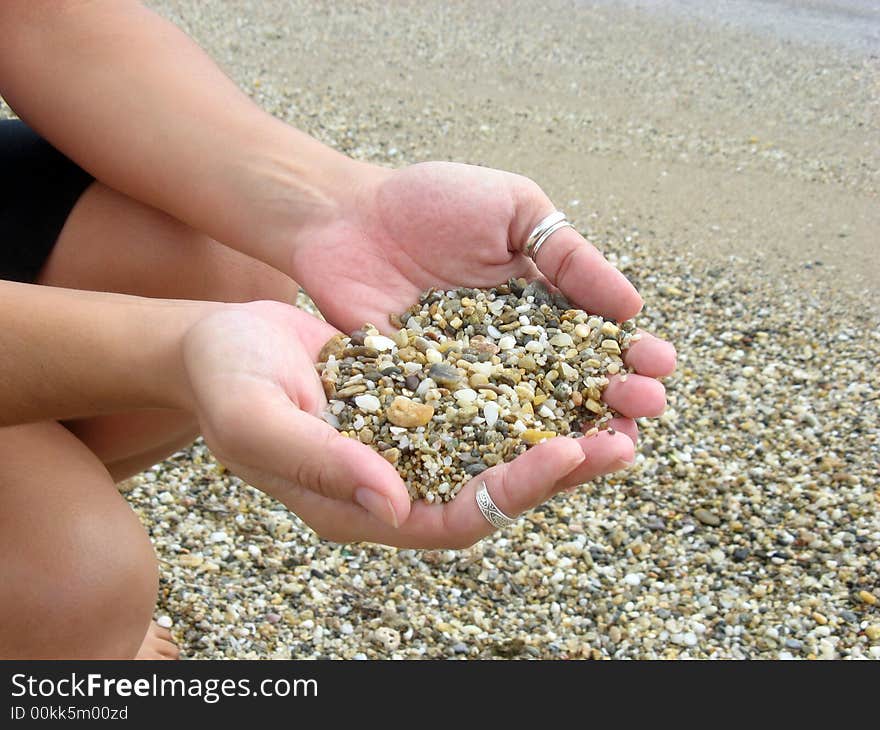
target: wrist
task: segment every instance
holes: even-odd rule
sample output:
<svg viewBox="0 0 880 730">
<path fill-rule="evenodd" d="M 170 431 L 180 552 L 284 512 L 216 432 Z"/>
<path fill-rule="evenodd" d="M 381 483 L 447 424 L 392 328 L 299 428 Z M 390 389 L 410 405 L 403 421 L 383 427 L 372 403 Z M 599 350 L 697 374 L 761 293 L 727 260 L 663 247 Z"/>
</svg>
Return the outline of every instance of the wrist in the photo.
<svg viewBox="0 0 880 730">
<path fill-rule="evenodd" d="M 296 277 L 295 256 L 298 244 L 331 224 L 356 217 L 363 190 L 369 187 L 372 181 L 388 171 L 381 167 L 354 159 L 273 118 L 275 133 L 263 137 L 272 139 L 272 144 L 250 150 L 242 160 L 242 172 L 234 177 L 239 181 L 237 197 L 240 214 L 232 228 L 234 240 L 222 241 L 244 251 L 282 271 Z"/>
<path fill-rule="evenodd" d="M 142 316 L 138 318 L 140 330 L 138 340 L 142 343 L 141 347 L 131 352 L 130 366 L 143 373 L 140 400 L 151 407 L 166 408 L 196 413 L 196 401 L 185 360 L 185 346 L 187 336 L 198 323 L 213 313 L 233 305 L 211 302 L 172 300 L 143 300 Z"/>
</svg>

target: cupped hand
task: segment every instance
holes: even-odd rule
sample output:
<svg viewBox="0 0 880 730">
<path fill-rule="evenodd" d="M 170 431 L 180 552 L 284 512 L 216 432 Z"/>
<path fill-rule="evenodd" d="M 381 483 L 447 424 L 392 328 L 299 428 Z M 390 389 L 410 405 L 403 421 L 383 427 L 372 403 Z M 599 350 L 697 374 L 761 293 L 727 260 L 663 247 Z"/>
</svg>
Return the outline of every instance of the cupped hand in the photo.
<svg viewBox="0 0 880 730">
<path fill-rule="evenodd" d="M 197 322 L 184 336 L 183 357 L 192 403 L 206 442 L 218 459 L 240 478 L 286 503 L 290 490 L 309 491 L 333 505 L 343 505 L 362 517 L 374 514 L 376 521 L 395 526 L 407 519 L 411 505 L 405 485 L 392 465 L 367 446 L 343 436 L 319 417 L 327 403 L 314 363 L 321 346 L 338 331 L 318 319 L 291 306 L 274 302 L 257 302 L 241 305 L 224 305 Z"/>
<path fill-rule="evenodd" d="M 642 301 L 634 286 L 573 228 L 563 228 L 552 235 L 538 252 L 535 263 L 521 251 L 534 225 L 556 208 L 533 180 L 512 173 L 456 163 L 427 162 L 395 170 L 363 165 L 351 181 L 352 194 L 336 216 L 321 216 L 301 229 L 292 248 L 291 273 L 304 287 L 329 322 L 348 333 L 368 321 L 388 331 L 388 314 L 407 310 L 427 288 L 490 287 L 514 277 L 533 279 L 542 275 L 579 308 L 616 320 L 630 319 L 641 309 Z"/>
</svg>

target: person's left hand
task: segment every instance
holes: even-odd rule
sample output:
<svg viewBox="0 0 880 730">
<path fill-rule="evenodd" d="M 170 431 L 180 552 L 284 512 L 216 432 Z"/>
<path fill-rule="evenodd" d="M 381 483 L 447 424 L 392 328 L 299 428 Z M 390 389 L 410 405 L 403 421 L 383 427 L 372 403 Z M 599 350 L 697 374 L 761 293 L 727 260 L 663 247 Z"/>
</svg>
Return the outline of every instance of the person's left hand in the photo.
<svg viewBox="0 0 880 730">
<path fill-rule="evenodd" d="M 556 208 L 536 183 L 522 176 L 497 170 L 455 163 L 427 162 L 395 170 L 360 164 L 351 179 L 351 190 L 332 215 L 325 211 L 298 231 L 291 249 L 290 273 L 306 290 L 330 323 L 348 333 L 368 321 L 388 332 L 388 315 L 404 312 L 427 288 L 486 287 L 497 285 L 514 276 L 531 280 L 542 275 L 580 309 L 619 321 L 634 317 L 642 307 L 642 299 L 628 280 L 573 228 L 562 228 L 549 237 L 537 255 L 537 265 L 521 251 L 532 228 Z"/>
</svg>

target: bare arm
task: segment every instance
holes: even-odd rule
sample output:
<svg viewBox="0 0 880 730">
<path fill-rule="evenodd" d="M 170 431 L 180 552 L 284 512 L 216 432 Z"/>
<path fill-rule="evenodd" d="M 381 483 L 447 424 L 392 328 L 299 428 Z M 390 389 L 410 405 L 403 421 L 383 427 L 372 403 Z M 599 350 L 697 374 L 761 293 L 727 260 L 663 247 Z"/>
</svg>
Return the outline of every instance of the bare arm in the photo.
<svg viewBox="0 0 880 730">
<path fill-rule="evenodd" d="M 44 137 L 105 184 L 162 210 L 223 242 L 284 270 L 289 267 L 290 251 L 268 244 L 261 229 L 293 232 L 313 218 L 332 218 L 356 170 L 364 167 L 266 113 L 253 103 L 186 34 L 142 5 L 131 0 L 5 0 L 0 3 L 0 26 L 4 32 L 0 50 L 0 92 L 17 114 Z"/>
<path fill-rule="evenodd" d="M 44 420 L 83 417 L 138 408 L 187 408 L 191 401 L 186 389 L 179 343 L 191 325 L 218 305 L 202 303 L 139 298 L 121 295 L 79 291 L 0 281 L 0 426 Z"/>
</svg>

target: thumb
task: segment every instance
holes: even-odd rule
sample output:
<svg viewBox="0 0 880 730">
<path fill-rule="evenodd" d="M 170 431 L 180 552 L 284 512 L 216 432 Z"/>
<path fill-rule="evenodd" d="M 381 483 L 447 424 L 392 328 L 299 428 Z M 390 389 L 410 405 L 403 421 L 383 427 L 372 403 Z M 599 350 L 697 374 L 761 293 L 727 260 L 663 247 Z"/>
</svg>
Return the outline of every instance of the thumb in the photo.
<svg viewBox="0 0 880 730">
<path fill-rule="evenodd" d="M 540 272 L 574 304 L 590 312 L 621 321 L 634 317 L 641 310 L 643 302 L 635 287 L 590 243 L 572 227 L 564 227 L 557 230 L 546 240 L 533 259 Z M 555 206 L 537 185 L 530 181 L 517 188 L 515 214 L 508 234 L 512 249 L 521 253 L 530 233 L 545 217 L 554 212 Z"/>
<path fill-rule="evenodd" d="M 251 401 L 247 410 L 247 420 L 226 442 L 236 444 L 235 452 L 245 457 L 239 461 L 249 466 L 247 471 L 273 475 L 271 481 L 279 485 L 282 491 L 294 484 L 326 497 L 357 503 L 382 522 L 396 528 L 407 519 L 410 509 L 410 499 L 406 486 L 394 467 L 371 448 L 355 440 L 342 435 L 324 421 L 299 409 L 283 393 L 276 393 L 258 402 Z M 285 502 L 283 494 L 272 494 Z"/>
</svg>

